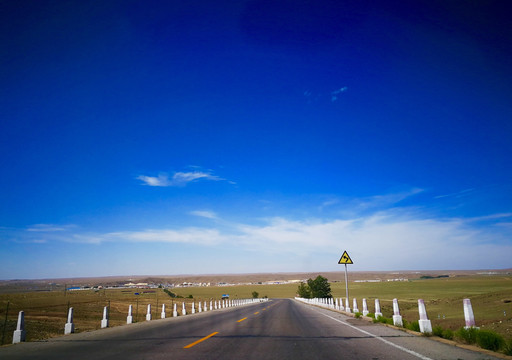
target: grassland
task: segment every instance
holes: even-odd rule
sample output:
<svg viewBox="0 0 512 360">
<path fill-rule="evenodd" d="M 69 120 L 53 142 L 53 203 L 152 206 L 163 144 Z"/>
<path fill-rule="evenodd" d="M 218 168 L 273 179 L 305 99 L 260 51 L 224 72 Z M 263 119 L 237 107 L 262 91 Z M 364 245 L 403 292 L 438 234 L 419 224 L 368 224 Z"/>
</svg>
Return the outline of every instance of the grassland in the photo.
<svg viewBox="0 0 512 360">
<path fill-rule="evenodd" d="M 171 316 L 173 303 L 177 302 L 179 312 L 183 301 L 187 303 L 187 311 L 190 312 L 192 299 L 185 299 L 191 294 L 196 302 L 219 298 L 224 294 L 229 294 L 231 299 L 252 297 L 252 291 L 258 292 L 260 297 L 279 298 L 294 298 L 298 284 L 285 284 L 281 285 L 246 285 L 219 287 L 193 287 L 172 289 L 177 294 L 185 298 L 172 300 L 162 289 L 142 290 L 124 289 L 92 291 L 48 291 L 5 293 L 0 294 L 0 336 L 4 335 L 4 344 L 10 343 L 16 326 L 17 313 L 24 309 L 26 318 L 27 341 L 43 339 L 63 334 L 67 310 L 70 306 L 74 308 L 75 326 L 77 332 L 99 329 L 103 306 L 110 306 L 110 325 L 116 326 L 125 324 L 129 304 L 133 305 L 134 321 L 144 321 L 147 304 L 152 304 L 153 319 L 160 318 L 161 306 L 165 302 L 167 309 L 167 316 Z M 464 325 L 462 298 L 471 299 L 478 326 L 496 331 L 509 340 L 512 336 L 512 275 L 473 275 L 403 282 L 377 282 L 349 283 L 350 298 L 356 297 L 361 308 L 361 298 L 367 298 L 371 313 L 373 310 L 373 299 L 379 298 L 384 317 L 392 317 L 392 298 L 398 298 L 403 317 L 409 321 L 418 320 L 417 299 L 424 298 L 432 324 L 455 330 Z M 345 284 L 341 282 L 331 283 L 333 297 L 345 297 Z M 7 327 L 3 327 L 8 305 Z"/>
</svg>

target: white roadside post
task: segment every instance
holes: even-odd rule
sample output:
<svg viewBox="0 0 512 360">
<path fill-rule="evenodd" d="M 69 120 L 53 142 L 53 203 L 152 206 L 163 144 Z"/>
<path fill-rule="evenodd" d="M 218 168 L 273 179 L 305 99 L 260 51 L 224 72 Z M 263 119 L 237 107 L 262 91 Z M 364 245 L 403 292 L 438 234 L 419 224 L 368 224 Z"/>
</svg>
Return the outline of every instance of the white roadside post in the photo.
<svg viewBox="0 0 512 360">
<path fill-rule="evenodd" d="M 65 325 L 64 333 L 65 335 L 69 334 L 74 333 L 73 314 L 73 309 L 71 306 L 68 311 L 68 315 L 67 322 Z"/>
<path fill-rule="evenodd" d="M 341 312 L 342 311 L 346 310 L 345 309 L 343 305 L 343 299 L 341 298 L 339 298 L 339 303 Z"/>
<path fill-rule="evenodd" d="M 166 318 L 166 308 L 165 304 L 162 304 L 161 318 L 164 319 Z"/>
<path fill-rule="evenodd" d="M 198 312 L 201 313 L 202 311 L 202 303 L 200 300 L 198 303 Z"/>
<path fill-rule="evenodd" d="M 147 306 L 146 321 L 148 321 L 152 320 L 151 308 L 151 304 L 148 304 Z"/>
<path fill-rule="evenodd" d="M 470 299 L 463 299 L 464 312 L 465 320 L 465 328 L 467 329 L 472 327 L 476 327 L 476 325 L 472 307 Z"/>
<path fill-rule="evenodd" d="M 13 344 L 24 342 L 26 337 L 25 326 L 24 315 L 24 311 L 20 311 L 18 316 L 17 327 L 13 334 Z"/>
<path fill-rule="evenodd" d="M 393 322 L 395 326 L 403 327 L 403 322 L 402 317 L 400 314 L 398 302 L 397 298 L 393 299 Z"/>
<path fill-rule="evenodd" d="M 109 321 L 108 317 L 109 317 L 108 311 L 108 307 L 106 305 L 103 310 L 103 317 L 101 321 L 101 328 L 107 328 L 109 325 Z"/>
<path fill-rule="evenodd" d="M 348 296 L 345 300 L 345 311 L 349 313 L 351 312 L 350 306 L 349 305 L 349 301 Z"/>
<path fill-rule="evenodd" d="M 207 312 L 208 310 L 207 306 L 207 302 L 205 300 L 204 303 L 204 311 Z"/>
<path fill-rule="evenodd" d="M 182 304 L 182 315 L 185 316 L 187 314 L 186 310 L 185 303 L 184 301 Z"/>
<path fill-rule="evenodd" d="M 355 313 L 359 312 L 358 306 L 356 298 L 353 298 L 353 312 Z"/>
<path fill-rule="evenodd" d="M 192 306 L 191 313 L 194 314 L 195 314 L 195 304 L 196 303 L 192 302 Z"/>
<path fill-rule="evenodd" d="M 362 303 L 363 307 L 363 311 L 362 312 L 363 316 L 367 316 L 369 313 L 368 309 L 367 302 L 366 298 L 363 298 Z"/>
<path fill-rule="evenodd" d="M 133 322 L 133 314 L 132 316 L 133 309 L 132 305 L 129 305 L 127 320 L 127 324 L 132 324 Z"/>
<path fill-rule="evenodd" d="M 173 317 L 177 317 L 178 315 L 177 309 L 177 305 L 178 304 L 174 303 L 173 308 Z"/>
<path fill-rule="evenodd" d="M 381 311 L 379 299 L 375 299 L 375 319 L 379 319 L 378 318 L 383 316 L 382 312 Z"/>
<path fill-rule="evenodd" d="M 418 300 L 419 314 L 420 317 L 419 322 L 420 332 L 425 333 L 432 333 L 432 329 L 431 322 L 428 318 L 423 298 Z"/>
</svg>

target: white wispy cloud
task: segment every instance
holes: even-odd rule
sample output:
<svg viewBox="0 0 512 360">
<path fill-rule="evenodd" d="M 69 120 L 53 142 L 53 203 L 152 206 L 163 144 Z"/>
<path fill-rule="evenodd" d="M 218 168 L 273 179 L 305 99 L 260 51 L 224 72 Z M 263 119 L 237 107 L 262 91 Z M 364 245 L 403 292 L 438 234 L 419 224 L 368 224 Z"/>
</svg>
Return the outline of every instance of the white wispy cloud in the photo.
<svg viewBox="0 0 512 360">
<path fill-rule="evenodd" d="M 341 93 L 346 92 L 348 89 L 347 85 L 338 89 L 328 92 L 328 91 L 320 93 L 313 92 L 309 90 L 307 90 L 303 91 L 303 96 L 307 99 L 308 103 L 311 103 L 316 102 L 321 99 L 325 99 L 330 96 L 330 101 L 333 102 L 337 101 Z"/>
<path fill-rule="evenodd" d="M 345 219 L 335 219 L 327 221 L 320 219 L 291 220 L 283 217 L 268 218 L 259 225 L 240 223 L 232 223 L 219 227 L 201 228 L 195 227 L 164 229 L 151 229 L 136 231 L 121 231 L 98 234 L 77 234 L 60 240 L 91 244 L 114 243 L 162 243 L 192 245 L 202 245 L 220 249 L 227 248 L 253 252 L 258 256 L 272 255 L 302 258 L 310 258 L 320 269 L 330 257 L 336 258 L 343 249 L 348 251 L 361 270 L 370 269 L 412 269 L 493 268 L 510 266 L 509 256 L 512 251 L 512 228 L 493 224 L 482 227 L 474 226 L 474 219 L 447 218 L 439 219 L 426 216 L 410 215 L 405 211 L 385 210 L 370 215 Z M 208 211 L 194 211 L 193 215 L 211 218 L 217 215 Z"/>
<path fill-rule="evenodd" d="M 251 252 L 251 257 L 263 263 L 269 258 L 284 259 L 279 265 L 280 270 L 288 266 L 292 269 L 305 258 L 311 268 L 325 269 L 327 264 L 338 260 L 343 250 L 348 250 L 358 270 L 456 269 L 485 268 L 510 268 L 510 255 L 512 251 L 512 213 L 498 213 L 471 218 L 437 217 L 416 207 L 395 207 L 396 203 L 422 192 L 422 189 L 411 189 L 403 192 L 347 201 L 335 199 L 323 206 L 347 206 L 356 210 L 344 212 L 343 217 L 331 215 L 327 218 L 308 216 L 301 217 L 280 216 L 242 221 L 229 221 L 222 219 L 212 210 L 192 210 L 188 215 L 216 220 L 207 227 L 191 226 L 185 227 L 177 226 L 126 231 L 121 228 L 116 231 L 94 232 L 67 225 L 38 224 L 25 229 L 3 229 L 0 236 L 13 242 L 26 243 L 40 243 L 42 247 L 64 242 L 116 246 L 122 247 L 126 244 L 170 244 L 174 247 L 200 245 L 208 248 L 208 252 L 226 253 Z M 271 268 L 273 264 L 267 264 L 267 268 Z"/>
<path fill-rule="evenodd" d="M 342 87 L 339 89 L 335 90 L 331 92 L 331 102 L 333 102 L 337 100 L 339 95 L 340 94 L 348 90 L 348 87 L 344 86 L 346 87 Z"/>
<path fill-rule="evenodd" d="M 474 188 L 470 188 L 470 189 L 461 190 L 461 191 L 454 193 L 447 194 L 435 196 L 434 198 L 437 199 L 451 197 L 461 197 L 469 195 L 469 193 L 473 192 L 475 190 Z"/>
<path fill-rule="evenodd" d="M 67 231 L 75 227 L 75 225 L 64 225 L 44 224 L 35 224 L 26 229 L 28 230 L 26 231 L 35 232 L 60 232 Z"/>
<path fill-rule="evenodd" d="M 76 234 L 66 241 L 81 243 L 98 244 L 109 242 L 136 243 L 174 243 L 189 244 L 212 245 L 217 245 L 225 241 L 225 237 L 216 229 L 185 228 L 183 229 L 150 229 L 138 231 L 124 231 L 112 232 L 101 234 Z"/>
<path fill-rule="evenodd" d="M 211 211 L 201 210 L 197 210 L 195 211 L 191 211 L 189 214 L 200 217 L 202 217 L 210 219 L 216 219 L 218 218 L 216 214 L 215 213 Z"/>
<path fill-rule="evenodd" d="M 144 185 L 160 187 L 177 186 L 184 186 L 191 182 L 193 182 L 201 179 L 205 180 L 214 181 L 222 181 L 226 179 L 213 175 L 211 171 L 198 171 L 182 172 L 175 172 L 171 178 L 166 174 L 160 174 L 156 177 L 149 176 L 143 175 L 137 176 L 137 179 L 142 181 Z"/>
<path fill-rule="evenodd" d="M 353 200 L 353 208 L 358 211 L 369 209 L 387 208 L 392 206 L 408 198 L 421 193 L 425 190 L 418 188 L 413 188 L 405 191 L 367 197 L 357 199 Z"/>
<path fill-rule="evenodd" d="M 141 175 L 136 178 L 140 180 L 145 184 L 143 185 L 154 186 L 160 186 L 164 187 L 167 186 L 171 186 L 171 183 L 167 175 L 160 174 L 158 177 L 154 177 L 142 175 Z"/>
</svg>

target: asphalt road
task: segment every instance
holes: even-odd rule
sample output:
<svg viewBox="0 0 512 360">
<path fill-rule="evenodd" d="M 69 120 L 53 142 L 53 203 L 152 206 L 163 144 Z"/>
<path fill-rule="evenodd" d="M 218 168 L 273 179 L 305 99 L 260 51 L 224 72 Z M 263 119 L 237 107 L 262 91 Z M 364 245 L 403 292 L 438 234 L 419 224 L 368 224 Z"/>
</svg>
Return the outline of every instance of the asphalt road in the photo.
<svg viewBox="0 0 512 360">
<path fill-rule="evenodd" d="M 78 360 L 115 359 L 312 359 L 466 359 L 497 359 L 490 356 L 437 342 L 429 338 L 415 336 L 405 332 L 346 316 L 340 313 L 307 305 L 290 299 L 280 299 L 263 303 L 141 323 L 84 333 L 68 335 L 42 342 L 23 343 L 11 346 L 0 348 L 0 359 L 74 359 Z"/>
</svg>

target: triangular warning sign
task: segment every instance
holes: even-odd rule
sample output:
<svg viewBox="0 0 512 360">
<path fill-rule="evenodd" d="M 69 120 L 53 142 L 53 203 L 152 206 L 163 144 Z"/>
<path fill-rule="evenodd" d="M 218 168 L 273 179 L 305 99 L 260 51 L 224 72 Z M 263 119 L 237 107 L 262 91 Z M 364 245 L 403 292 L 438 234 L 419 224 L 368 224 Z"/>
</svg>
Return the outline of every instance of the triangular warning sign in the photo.
<svg viewBox="0 0 512 360">
<path fill-rule="evenodd" d="M 338 264 L 353 264 L 353 262 L 347 252 L 348 251 L 344 251 L 344 252 L 339 261 Z"/>
</svg>

